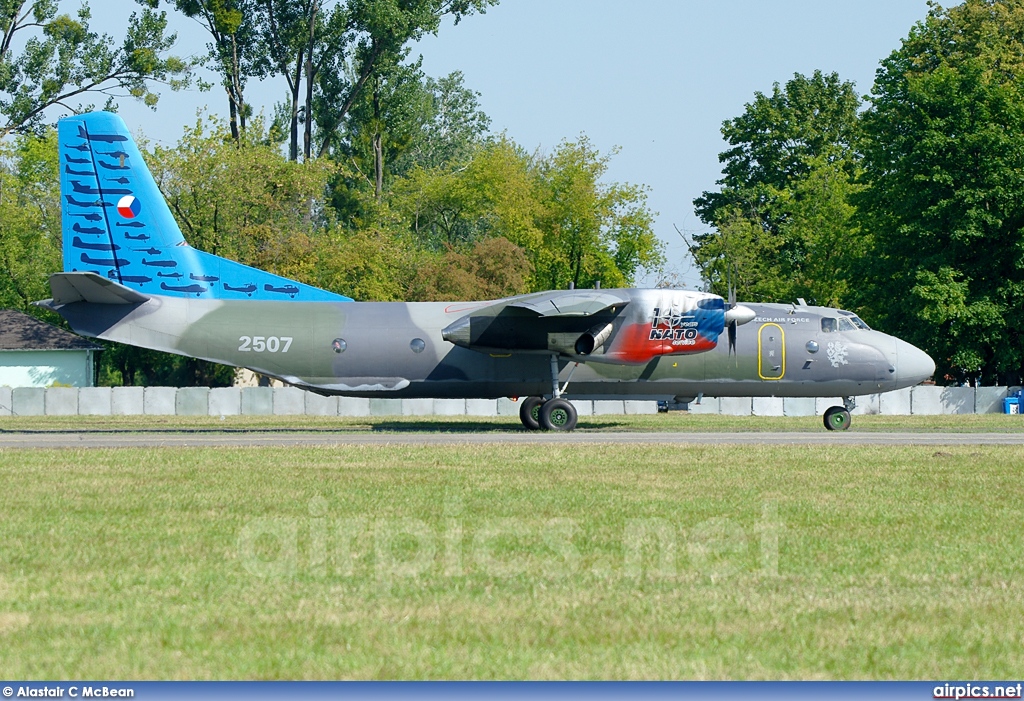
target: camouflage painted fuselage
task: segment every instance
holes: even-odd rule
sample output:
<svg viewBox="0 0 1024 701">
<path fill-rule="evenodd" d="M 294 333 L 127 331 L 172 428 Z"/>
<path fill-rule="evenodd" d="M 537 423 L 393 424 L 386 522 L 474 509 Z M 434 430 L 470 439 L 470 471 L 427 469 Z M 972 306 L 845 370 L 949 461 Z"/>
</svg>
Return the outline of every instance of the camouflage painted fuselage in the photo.
<svg viewBox="0 0 1024 701">
<path fill-rule="evenodd" d="M 770 304 L 745 304 L 757 314 L 753 321 L 737 328 L 735 351 L 730 351 L 720 321 L 708 350 L 683 345 L 684 332 L 658 316 L 669 290 L 608 290 L 624 300 L 623 306 L 580 317 L 532 317 L 511 332 L 516 348 L 466 348 L 443 339 L 442 330 L 479 309 L 486 316 L 496 303 L 403 303 L 216 300 L 155 296 L 137 304 L 99 304 L 83 301 L 53 306 L 77 332 L 90 336 L 247 368 L 326 394 L 368 397 L 486 398 L 551 394 L 551 355 L 557 354 L 562 381 L 578 361 L 567 395 L 579 398 L 690 398 L 702 393 L 711 396 L 850 396 L 881 392 L 916 384 L 931 374 L 932 363 L 922 351 L 893 337 L 867 329 L 823 331 L 822 318 L 837 318 L 841 312 L 828 308 Z M 586 357 L 565 351 L 563 343 L 600 324 L 611 324 L 612 332 L 602 347 Z M 493 324 L 487 333 L 500 338 Z"/>
</svg>

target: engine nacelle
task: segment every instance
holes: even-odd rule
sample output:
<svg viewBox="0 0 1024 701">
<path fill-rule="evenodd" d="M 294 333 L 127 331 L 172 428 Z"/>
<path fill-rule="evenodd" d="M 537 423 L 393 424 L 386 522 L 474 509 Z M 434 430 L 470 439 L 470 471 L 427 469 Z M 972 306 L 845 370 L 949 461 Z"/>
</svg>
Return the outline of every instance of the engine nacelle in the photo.
<svg viewBox="0 0 1024 701">
<path fill-rule="evenodd" d="M 591 354 L 596 350 L 602 347 L 612 334 L 614 326 L 610 323 L 596 325 L 580 336 L 576 341 L 574 345 L 574 350 L 577 355 L 586 356 Z"/>
<path fill-rule="evenodd" d="M 751 309 L 737 305 L 727 311 L 725 302 L 720 296 L 684 290 L 637 290 L 637 297 L 630 309 L 631 314 L 611 340 L 600 357 L 603 362 L 646 363 L 659 356 L 696 354 L 715 349 L 727 323 L 743 324 L 754 317 Z"/>
</svg>

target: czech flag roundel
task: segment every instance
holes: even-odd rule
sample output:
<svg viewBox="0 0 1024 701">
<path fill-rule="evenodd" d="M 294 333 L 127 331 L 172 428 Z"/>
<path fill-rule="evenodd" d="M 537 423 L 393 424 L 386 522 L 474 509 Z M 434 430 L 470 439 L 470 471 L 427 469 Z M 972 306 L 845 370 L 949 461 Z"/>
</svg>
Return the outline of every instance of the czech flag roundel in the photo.
<svg viewBox="0 0 1024 701">
<path fill-rule="evenodd" d="M 130 219 L 138 215 L 141 209 L 141 205 L 138 199 L 132 195 L 125 195 L 117 202 L 117 211 L 122 217 Z"/>
</svg>

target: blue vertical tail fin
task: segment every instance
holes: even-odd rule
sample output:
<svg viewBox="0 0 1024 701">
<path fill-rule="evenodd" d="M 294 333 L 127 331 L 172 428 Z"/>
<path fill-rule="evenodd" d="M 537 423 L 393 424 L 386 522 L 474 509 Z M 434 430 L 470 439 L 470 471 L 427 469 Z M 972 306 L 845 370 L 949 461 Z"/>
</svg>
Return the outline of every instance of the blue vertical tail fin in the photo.
<svg viewBox="0 0 1024 701">
<path fill-rule="evenodd" d="M 148 295 L 182 296 L 215 299 L 259 299 L 319 301 L 352 301 L 346 297 L 190 248 L 121 118 L 111 113 L 99 112 L 64 118 L 58 124 L 64 266 L 66 272 L 90 271 Z"/>
</svg>

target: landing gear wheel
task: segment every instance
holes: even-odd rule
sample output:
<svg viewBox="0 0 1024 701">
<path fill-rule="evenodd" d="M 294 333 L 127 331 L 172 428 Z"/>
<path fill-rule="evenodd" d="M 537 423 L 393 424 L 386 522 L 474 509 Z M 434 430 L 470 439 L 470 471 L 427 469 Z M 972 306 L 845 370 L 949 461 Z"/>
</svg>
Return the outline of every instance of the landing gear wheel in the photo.
<svg viewBox="0 0 1024 701">
<path fill-rule="evenodd" d="M 544 430 L 565 431 L 571 431 L 576 427 L 578 416 L 576 409 L 568 400 L 557 398 L 546 402 L 541 406 L 539 418 L 540 425 Z"/>
<path fill-rule="evenodd" d="M 525 399 L 520 406 L 520 419 L 526 429 L 530 430 L 540 430 L 540 409 L 545 400 L 541 397 L 537 396 L 530 396 Z"/>
<path fill-rule="evenodd" d="M 849 411 L 842 407 L 834 406 L 826 410 L 823 417 L 825 428 L 831 431 L 840 430 L 846 430 L 850 427 L 852 420 Z"/>
</svg>

